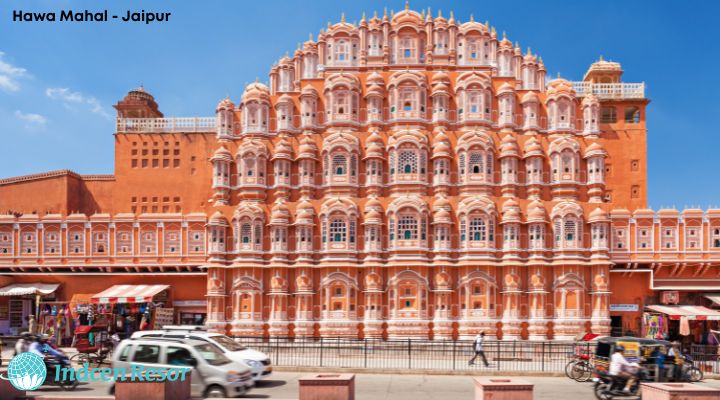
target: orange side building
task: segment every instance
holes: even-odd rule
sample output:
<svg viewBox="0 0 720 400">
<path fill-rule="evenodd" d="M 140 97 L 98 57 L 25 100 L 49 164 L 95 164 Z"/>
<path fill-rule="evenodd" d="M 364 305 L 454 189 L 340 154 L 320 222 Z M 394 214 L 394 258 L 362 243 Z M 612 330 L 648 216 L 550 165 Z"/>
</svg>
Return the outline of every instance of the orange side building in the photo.
<svg viewBox="0 0 720 400">
<path fill-rule="evenodd" d="M 581 81 L 547 80 L 542 58 L 498 35 L 488 23 L 461 22 L 407 9 L 392 15 L 333 24 L 270 69 L 269 85 L 257 82 L 248 85 L 237 102 L 221 100 L 213 117 L 165 118 L 151 94 L 138 87 L 117 103 L 114 175 L 79 175 L 71 171 L 57 171 L 0 180 L 0 232 L 0 287 L 39 289 L 32 284 L 51 285 L 35 297 L 0 296 L 0 332 L 13 333 L 26 328 L 28 314 L 49 309 L 41 303 L 74 306 L 73 295 L 87 294 L 94 307 L 110 302 L 136 313 L 134 297 L 153 296 L 164 287 L 163 308 L 172 308 L 175 323 L 199 322 L 233 335 L 465 338 L 482 331 L 501 339 L 570 339 L 583 332 L 651 334 L 645 323 L 664 312 L 669 318 L 651 320 L 672 332 L 679 314 L 711 325 L 715 317 L 705 296 L 716 290 L 720 257 L 720 210 L 647 210 L 646 100 L 643 83 L 623 83 L 621 64 L 602 60 L 593 63 Z M 92 296 L 118 284 L 134 295 Z"/>
</svg>

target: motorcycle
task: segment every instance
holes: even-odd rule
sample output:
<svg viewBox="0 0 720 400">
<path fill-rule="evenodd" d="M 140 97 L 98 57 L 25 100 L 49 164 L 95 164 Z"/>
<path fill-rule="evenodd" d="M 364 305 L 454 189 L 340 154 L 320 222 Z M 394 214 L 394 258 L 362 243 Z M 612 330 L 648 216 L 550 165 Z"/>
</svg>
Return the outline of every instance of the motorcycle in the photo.
<svg viewBox="0 0 720 400">
<path fill-rule="evenodd" d="M 694 360 L 688 355 L 683 355 L 683 380 L 694 383 L 703 380 L 703 372 L 699 368 L 694 365 Z"/>
<path fill-rule="evenodd" d="M 74 379 L 68 379 L 69 377 L 61 372 L 59 375 L 60 380 L 56 380 L 56 368 L 72 368 L 70 361 L 67 357 L 46 356 L 44 360 L 47 371 L 47 376 L 44 385 L 58 386 L 63 390 L 67 391 L 74 390 L 78 385 L 78 381 Z"/>
<path fill-rule="evenodd" d="M 627 379 L 622 377 L 609 375 L 606 371 L 596 371 L 597 376 L 595 379 L 594 392 L 597 399 L 602 400 L 611 400 L 619 398 L 639 398 L 640 382 L 641 381 L 646 378 L 646 371 L 641 368 L 638 372 L 637 379 L 627 392 L 623 390 L 627 382 Z"/>
</svg>

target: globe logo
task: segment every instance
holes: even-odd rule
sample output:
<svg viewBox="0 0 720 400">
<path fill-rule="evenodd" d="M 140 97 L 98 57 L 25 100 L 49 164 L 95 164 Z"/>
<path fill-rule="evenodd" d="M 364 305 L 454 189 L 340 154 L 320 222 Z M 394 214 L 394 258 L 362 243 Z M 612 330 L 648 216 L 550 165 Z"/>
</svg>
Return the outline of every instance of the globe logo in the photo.
<svg viewBox="0 0 720 400">
<path fill-rule="evenodd" d="M 0 376 L 2 379 L 10 381 L 15 388 L 19 390 L 30 391 L 35 390 L 41 386 L 44 382 L 47 374 L 47 370 L 42 357 L 34 353 L 26 352 L 17 355 L 10 360 L 7 370 L 7 377 Z"/>
</svg>

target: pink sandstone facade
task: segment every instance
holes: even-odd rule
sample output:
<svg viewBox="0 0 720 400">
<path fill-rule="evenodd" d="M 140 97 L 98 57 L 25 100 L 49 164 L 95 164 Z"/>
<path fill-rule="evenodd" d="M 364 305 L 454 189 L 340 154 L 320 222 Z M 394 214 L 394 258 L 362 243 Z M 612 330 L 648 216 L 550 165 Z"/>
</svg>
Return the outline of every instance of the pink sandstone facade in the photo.
<svg viewBox="0 0 720 400">
<path fill-rule="evenodd" d="M 622 83 L 620 64 L 603 60 L 593 63 L 581 81 L 548 80 L 542 58 L 514 44 L 487 24 L 405 10 L 394 14 L 331 25 L 271 68 L 269 86 L 258 82 L 248 85 L 237 104 L 226 98 L 217 105 L 215 118 L 164 118 L 152 96 L 140 87 L 118 102 L 114 175 L 84 176 L 65 171 L 0 180 L 0 210 L 13 212 L 0 217 L 0 265 L 6 282 L 38 281 L 38 275 L 65 284 L 65 298 L 77 291 L 99 291 L 116 282 L 173 284 L 175 301 L 206 299 L 207 327 L 234 335 L 467 338 L 481 331 L 502 339 L 569 339 L 582 332 L 610 333 L 611 302 L 644 304 L 663 279 L 686 277 L 689 287 L 709 285 L 708 273 L 715 276 L 720 253 L 720 210 L 647 210 L 645 97 L 643 84 Z M 628 325 L 638 323 L 638 313 L 625 315 Z"/>
</svg>

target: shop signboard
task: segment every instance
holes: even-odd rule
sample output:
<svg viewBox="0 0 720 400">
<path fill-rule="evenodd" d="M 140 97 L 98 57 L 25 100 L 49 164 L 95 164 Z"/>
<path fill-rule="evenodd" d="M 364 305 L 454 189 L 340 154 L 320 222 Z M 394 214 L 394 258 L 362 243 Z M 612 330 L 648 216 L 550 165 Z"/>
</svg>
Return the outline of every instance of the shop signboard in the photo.
<svg viewBox="0 0 720 400">
<path fill-rule="evenodd" d="M 174 308 L 155 308 L 154 325 L 154 329 L 160 329 L 166 325 L 174 325 Z"/>
<path fill-rule="evenodd" d="M 661 303 L 664 304 L 678 304 L 679 302 L 679 292 L 677 291 L 663 291 L 661 295 Z"/>
<path fill-rule="evenodd" d="M 639 306 L 636 304 L 610 304 L 609 309 L 610 312 L 636 312 L 639 310 Z"/>
</svg>

